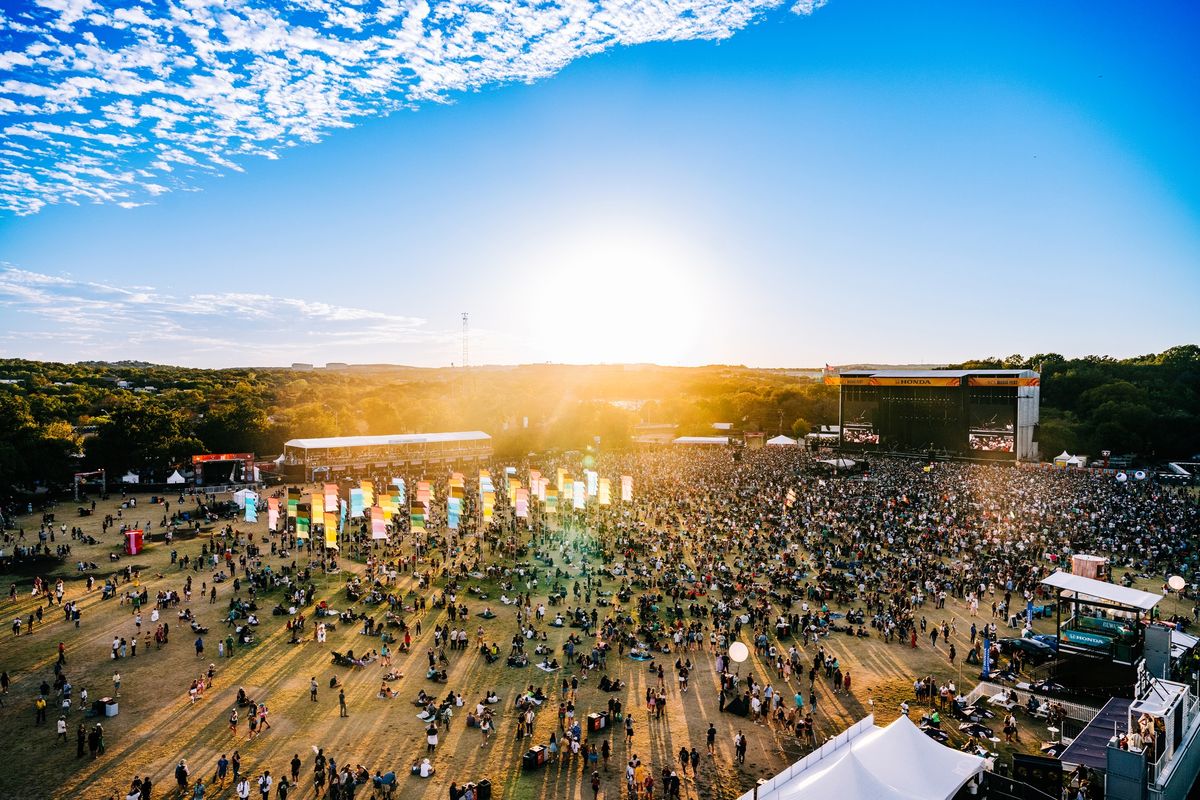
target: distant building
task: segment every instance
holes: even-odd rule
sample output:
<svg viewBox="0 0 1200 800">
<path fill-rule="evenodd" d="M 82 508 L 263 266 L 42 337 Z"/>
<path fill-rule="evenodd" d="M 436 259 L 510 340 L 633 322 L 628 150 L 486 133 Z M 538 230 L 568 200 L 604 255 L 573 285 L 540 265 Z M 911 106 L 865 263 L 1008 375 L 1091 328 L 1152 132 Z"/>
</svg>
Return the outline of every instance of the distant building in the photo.
<svg viewBox="0 0 1200 800">
<path fill-rule="evenodd" d="M 295 362 L 291 365 L 291 369 L 297 371 L 310 371 L 314 369 L 313 364 L 309 363 Z"/>
<path fill-rule="evenodd" d="M 490 435 L 480 431 L 440 433 L 333 437 L 289 440 L 285 444 L 280 468 L 289 479 L 304 481 L 380 473 L 395 475 L 431 467 L 472 466 L 488 461 L 492 454 L 492 440 Z"/>
<path fill-rule="evenodd" d="M 669 444 L 675 439 L 678 426 L 674 424 L 662 423 L 653 424 L 649 423 L 634 426 L 631 439 L 635 444 Z"/>
<path fill-rule="evenodd" d="M 676 445 L 699 446 L 728 446 L 730 441 L 729 437 L 721 436 L 683 436 L 675 438 L 672 443 Z"/>
<path fill-rule="evenodd" d="M 325 370 L 345 370 L 349 368 L 349 364 L 342 362 L 328 362 L 325 366 Z"/>
</svg>

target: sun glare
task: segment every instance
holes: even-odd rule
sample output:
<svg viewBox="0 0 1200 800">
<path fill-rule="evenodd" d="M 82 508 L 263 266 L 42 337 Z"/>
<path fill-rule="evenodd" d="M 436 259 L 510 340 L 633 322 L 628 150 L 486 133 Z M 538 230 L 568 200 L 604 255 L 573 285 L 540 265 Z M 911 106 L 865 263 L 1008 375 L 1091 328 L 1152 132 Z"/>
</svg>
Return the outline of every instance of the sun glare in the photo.
<svg viewBox="0 0 1200 800">
<path fill-rule="evenodd" d="M 538 262 L 537 273 L 541 274 L 535 317 L 540 329 L 562 332 L 542 345 L 548 360 L 579 362 L 631 362 L 682 363 L 704 358 L 697 347 L 705 320 L 716 310 L 710 299 L 714 293 L 710 272 L 702 256 L 684 242 L 667 239 L 659 233 L 635 232 L 584 235 L 555 243 Z"/>
</svg>

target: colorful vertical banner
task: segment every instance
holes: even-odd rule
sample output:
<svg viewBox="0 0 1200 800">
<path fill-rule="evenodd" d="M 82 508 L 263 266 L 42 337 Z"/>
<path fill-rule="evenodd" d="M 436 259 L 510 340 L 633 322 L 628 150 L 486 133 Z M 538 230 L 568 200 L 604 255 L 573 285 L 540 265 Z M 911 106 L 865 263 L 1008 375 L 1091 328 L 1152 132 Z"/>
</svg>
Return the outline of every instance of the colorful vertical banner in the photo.
<svg viewBox="0 0 1200 800">
<path fill-rule="evenodd" d="M 311 512 L 312 510 L 311 518 L 314 524 L 323 524 L 325 507 L 324 504 L 324 494 L 315 493 L 310 497 Z"/>
<path fill-rule="evenodd" d="M 785 496 L 784 505 L 786 509 L 790 509 L 794 504 L 796 500 L 796 495 L 794 487 L 789 487 Z"/>
<path fill-rule="evenodd" d="M 517 488 L 515 491 L 515 514 L 518 519 L 529 519 L 529 490 L 525 488 Z"/>
<path fill-rule="evenodd" d="M 246 496 L 244 512 L 245 512 L 244 521 L 248 523 L 257 523 L 257 499 L 252 496 Z"/>
<path fill-rule="evenodd" d="M 339 528 L 338 523 L 338 518 L 337 514 L 327 510 L 324 514 L 323 518 L 323 522 L 325 529 L 327 539 L 329 531 L 337 532 Z"/>
<path fill-rule="evenodd" d="M 337 532 L 336 527 L 332 528 L 332 529 L 327 526 L 324 533 L 324 545 L 326 549 L 339 549 L 337 541 Z"/>
<path fill-rule="evenodd" d="M 479 485 L 481 516 L 484 525 L 488 525 L 492 522 L 495 502 L 495 490 L 489 473 L 485 470 L 480 470 Z"/>
<path fill-rule="evenodd" d="M 569 474 L 561 467 L 556 469 L 556 488 L 559 493 L 563 492 L 570 479 Z"/>
<path fill-rule="evenodd" d="M 628 475 L 624 475 L 620 477 L 621 487 L 621 502 L 632 502 L 633 498 L 633 477 Z"/>
<path fill-rule="evenodd" d="M 338 485 L 334 483 L 327 483 L 323 485 L 324 503 L 324 507 L 327 511 L 337 509 L 339 497 Z"/>
<path fill-rule="evenodd" d="M 268 499 L 268 527 L 269 531 L 274 532 L 278 531 L 279 513 L 279 498 L 272 497 Z"/>
<path fill-rule="evenodd" d="M 414 504 L 410 510 L 410 530 L 414 533 L 426 533 L 426 528 L 425 515 L 423 509 L 425 508 L 419 504 Z"/>
<path fill-rule="evenodd" d="M 450 529 L 458 530 L 465 498 L 465 477 L 460 473 L 454 472 L 451 477 L 448 485 L 447 508 L 447 524 Z"/>
<path fill-rule="evenodd" d="M 518 493 L 522 489 L 522 485 L 521 481 L 511 477 L 508 481 L 508 496 L 510 505 L 515 505 Z"/>
<path fill-rule="evenodd" d="M 591 470 L 585 470 L 586 492 L 587 497 L 596 497 L 598 493 L 598 472 Z"/>
<path fill-rule="evenodd" d="M 544 505 L 544 514 L 552 515 L 557 513 L 557 509 L 559 494 L 557 489 L 547 487 L 545 490 Z M 547 481 L 548 479 L 543 479 Z"/>
<path fill-rule="evenodd" d="M 356 519 L 361 518 L 364 514 L 364 498 L 362 488 L 352 488 L 350 491 L 350 506 L 349 513 L 350 517 Z"/>
<path fill-rule="evenodd" d="M 368 508 L 375 505 L 375 494 L 373 482 L 369 480 L 360 480 L 360 486 L 362 493 L 364 507 Z"/>
<path fill-rule="evenodd" d="M 371 523 L 372 539 L 379 540 L 387 540 L 388 536 L 387 532 L 388 518 L 387 512 L 378 506 L 371 509 Z"/>
<path fill-rule="evenodd" d="M 572 483 L 573 506 L 575 510 L 583 510 L 586 506 L 586 487 L 584 482 L 576 480 Z"/>
<path fill-rule="evenodd" d="M 307 518 L 303 519 L 297 518 L 296 525 L 296 538 L 299 540 L 306 540 L 310 538 L 310 532 Z"/>
<path fill-rule="evenodd" d="M 611 484 L 609 479 L 605 478 L 600 478 L 598 484 L 598 501 L 601 506 L 608 506 L 611 502 Z"/>
<path fill-rule="evenodd" d="M 395 490 L 394 496 L 396 499 L 396 503 L 399 507 L 407 504 L 406 485 L 403 478 L 396 477 L 392 479 L 391 483 Z"/>
</svg>

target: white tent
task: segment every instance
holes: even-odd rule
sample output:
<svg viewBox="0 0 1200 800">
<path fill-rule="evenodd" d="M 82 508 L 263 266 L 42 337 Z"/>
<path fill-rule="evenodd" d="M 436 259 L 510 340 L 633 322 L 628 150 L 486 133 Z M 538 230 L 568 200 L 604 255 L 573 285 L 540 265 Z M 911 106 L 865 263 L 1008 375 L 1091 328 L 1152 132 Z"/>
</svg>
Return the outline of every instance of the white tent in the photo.
<svg viewBox="0 0 1200 800">
<path fill-rule="evenodd" d="M 237 506 L 244 509 L 248 498 L 253 498 L 256 502 L 258 499 L 258 493 L 248 489 L 243 489 L 233 493 L 233 499 Z"/>
<path fill-rule="evenodd" d="M 796 445 L 797 441 L 785 435 L 781 434 L 766 441 L 766 445 L 783 446 Z"/>
<path fill-rule="evenodd" d="M 871 715 L 746 795 L 741 800 L 852 800 L 950 800 L 968 782 L 985 769 L 985 760 L 944 746 L 922 734 L 908 718 L 902 716 L 886 727 L 876 727 Z"/>
<path fill-rule="evenodd" d="M 176 469 L 167 479 L 167 484 L 181 484 L 185 482 L 185 479 L 181 473 Z"/>
<path fill-rule="evenodd" d="M 138 475 L 132 472 L 130 472 L 122 476 L 121 481 L 127 484 L 135 484 L 140 482 L 140 479 Z"/>
<path fill-rule="evenodd" d="M 1065 467 L 1074 456 L 1073 456 L 1064 450 L 1060 455 L 1056 456 L 1053 460 L 1054 465 L 1060 467 Z"/>
</svg>

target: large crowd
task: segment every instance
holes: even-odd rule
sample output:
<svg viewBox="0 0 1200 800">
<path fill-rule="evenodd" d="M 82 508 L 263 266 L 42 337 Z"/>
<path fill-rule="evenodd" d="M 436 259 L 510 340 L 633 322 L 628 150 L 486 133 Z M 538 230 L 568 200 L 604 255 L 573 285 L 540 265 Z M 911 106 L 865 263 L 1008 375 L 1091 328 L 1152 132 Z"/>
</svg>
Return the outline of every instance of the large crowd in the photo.
<svg viewBox="0 0 1200 800">
<path fill-rule="evenodd" d="M 380 669 L 378 699 L 407 698 L 420 713 L 425 753 L 400 769 L 422 779 L 437 775 L 439 748 L 460 715 L 483 747 L 501 732 L 544 746 L 546 755 L 578 765 L 580 783 L 598 792 L 616 750 L 616 737 L 592 737 L 577 713 L 581 683 L 606 695 L 604 727 L 622 733 L 625 782 L 633 797 L 680 796 L 686 775 L 697 780 L 701 748 L 711 756 L 716 736 L 729 736 L 740 761 L 748 744 L 741 723 L 767 725 L 806 748 L 817 745 L 827 697 L 855 693 L 856 679 L 827 644 L 828 637 L 877 638 L 902 648 L 920 645 L 978 662 L 984 633 L 1039 594 L 1039 581 L 1078 553 L 1099 554 L 1156 582 L 1173 573 L 1194 578 L 1200 510 L 1194 500 L 1150 481 L 1120 482 L 1103 473 L 872 458 L 863 474 L 833 474 L 814 456 L 795 448 L 748 451 L 702 448 L 599 455 L 593 468 L 612 479 L 633 475 L 634 501 L 576 511 L 563 502 L 553 516 L 536 502 L 530 520 L 517 520 L 502 491 L 492 526 L 480 526 L 478 505 L 469 491 L 459 531 L 447 531 L 435 512 L 426 533 L 412 533 L 400 514 L 385 541 L 372 539 L 367 525 L 351 522 L 332 551 L 289 530 L 270 533 L 231 518 L 224 500 L 201 493 L 128 508 L 110 527 L 141 527 L 200 533 L 196 538 L 166 539 L 171 565 L 151 595 L 137 570 L 117 563 L 100 587 L 89 564 L 86 585 L 39 579 L 10 589 L 42 598 L 36 612 L 13 620 L 13 635 L 28 635 L 53 605 L 79 628 L 78 596 L 99 590 L 136 614 L 135 631 L 112 641 L 114 697 L 121 691 L 120 660 L 151 656 L 187 625 L 199 666 L 180 680 L 179 693 L 193 704 L 222 679 L 217 664 L 272 634 L 320 644 L 337 625 L 359 627 L 368 645 L 331 654 L 337 667 Z M 195 770 L 185 757 L 172 768 L 179 789 L 197 799 L 230 781 L 237 796 L 286 797 L 301 784 L 301 755 L 278 769 L 243 772 L 238 752 Z M 669 697 L 711 692 L 729 721 L 703 729 L 670 760 L 652 765 L 639 745 L 638 727 L 661 720 Z M 395 764 L 380 770 L 343 762 L 321 750 L 306 769 L 319 796 L 343 800 L 365 786 L 387 794 L 397 782 Z M 503 698 L 486 686 L 449 686 L 451 665 L 473 657 L 494 669 L 535 667 L 554 676 Z M 35 725 L 45 724 L 47 705 L 59 705 L 58 734 L 64 739 L 73 696 L 64 646 L 59 647 L 52 681 L 42 681 L 35 705 Z M 76 543 L 86 535 L 43 516 L 35 530 L 9 525 L 3 540 L 27 552 Z M 256 737 L 271 729 L 265 700 L 242 693 L 228 716 L 230 731 Z M 104 756 L 103 723 L 80 723 L 76 735 L 79 758 Z M 336 698 L 339 715 L 347 714 L 345 688 L 335 676 L 307 682 L 312 699 Z M 651 671 L 644 692 L 633 696 L 613 658 Z M 394 656 L 424 651 L 423 674 L 405 677 L 392 664 Z M 960 631 L 952 619 L 927 620 L 950 602 L 980 622 Z M 579 456 L 518 466 L 553 475 L 557 466 L 579 471 Z M 314 578 L 332 574 L 346 577 L 336 596 L 321 598 Z M 558 721 L 548 740 L 535 741 L 535 721 L 548 708 Z M 456 778 L 449 797 L 477 800 L 482 788 Z M 747 666 L 730 658 L 730 644 L 745 642 L 756 660 Z M 130 782 L 129 800 L 150 799 L 150 777 Z M 489 633 L 475 619 L 504 621 L 505 639 Z M 208 604 L 220 612 L 206 627 L 196 616 Z M 702 666 L 717 678 L 701 684 L 692 679 Z M 917 691 L 933 691 L 935 683 L 917 675 Z M 1190 605 L 1177 624 L 1191 624 L 1198 610 Z M 435 496 L 445 498 L 447 476 L 435 483 Z"/>
</svg>

